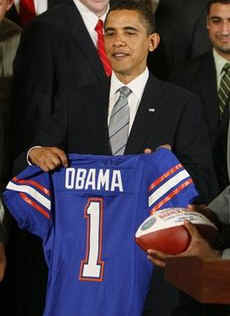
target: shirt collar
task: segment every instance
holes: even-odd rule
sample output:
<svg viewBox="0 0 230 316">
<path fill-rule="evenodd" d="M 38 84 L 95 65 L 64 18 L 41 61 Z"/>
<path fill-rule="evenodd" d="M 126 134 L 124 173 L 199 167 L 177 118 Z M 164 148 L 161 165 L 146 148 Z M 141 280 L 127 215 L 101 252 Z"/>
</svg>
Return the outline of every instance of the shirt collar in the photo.
<svg viewBox="0 0 230 316">
<path fill-rule="evenodd" d="M 213 50 L 213 54 L 216 67 L 217 78 L 219 78 L 221 75 L 223 68 L 226 63 L 230 63 L 230 61 L 229 61 L 221 56 L 221 55 L 218 54 L 214 48 Z"/>
<path fill-rule="evenodd" d="M 80 1 L 78 0 L 73 0 L 86 25 L 87 29 L 94 31 L 96 25 L 98 21 L 98 16 L 94 13 L 86 6 Z M 109 4 L 106 11 L 100 18 L 104 23 L 107 14 L 109 10 Z"/>
<path fill-rule="evenodd" d="M 126 85 L 120 81 L 117 77 L 113 71 L 112 74 L 111 79 L 111 83 L 110 94 L 111 96 L 117 93 L 117 92 L 122 86 L 126 86 L 131 89 L 132 93 L 140 100 L 142 97 L 145 86 L 149 76 L 149 71 L 147 67 L 146 67 L 145 71 L 129 83 Z"/>
</svg>

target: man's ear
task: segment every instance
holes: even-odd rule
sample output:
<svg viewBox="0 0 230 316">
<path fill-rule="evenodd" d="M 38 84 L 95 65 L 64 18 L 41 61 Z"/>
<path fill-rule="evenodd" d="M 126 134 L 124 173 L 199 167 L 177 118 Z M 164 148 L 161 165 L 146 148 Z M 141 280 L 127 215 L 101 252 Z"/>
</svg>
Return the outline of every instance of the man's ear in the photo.
<svg viewBox="0 0 230 316">
<path fill-rule="evenodd" d="M 158 33 L 154 33 L 150 35 L 149 47 L 149 51 L 152 52 L 157 48 L 160 42 L 160 37 Z"/>
</svg>

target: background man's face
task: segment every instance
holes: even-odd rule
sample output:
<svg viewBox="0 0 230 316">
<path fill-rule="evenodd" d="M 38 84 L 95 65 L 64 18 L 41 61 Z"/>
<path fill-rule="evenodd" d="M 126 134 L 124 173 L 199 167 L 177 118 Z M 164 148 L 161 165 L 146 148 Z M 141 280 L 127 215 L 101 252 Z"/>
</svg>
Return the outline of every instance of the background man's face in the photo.
<svg viewBox="0 0 230 316">
<path fill-rule="evenodd" d="M 81 2 L 86 6 L 94 13 L 99 17 L 104 14 L 107 8 L 109 1 L 110 0 L 78 0 Z"/>
<path fill-rule="evenodd" d="M 147 30 L 147 26 L 140 16 L 138 12 L 134 10 L 116 10 L 110 12 L 107 18 L 105 26 L 105 49 L 110 62 L 113 69 L 118 76 L 129 76 L 132 80 L 145 70 L 149 51 L 153 51 L 155 49 L 154 40 L 156 34 L 148 34 Z"/>
<path fill-rule="evenodd" d="M 219 54 L 226 58 L 229 55 L 230 58 L 230 4 L 213 3 L 211 6 L 207 21 L 207 28 L 209 33 L 209 37 L 213 46 Z"/>
<path fill-rule="evenodd" d="M 3 19 L 7 11 L 9 10 L 13 3 L 13 0 L 0 0 L 0 22 Z"/>
</svg>

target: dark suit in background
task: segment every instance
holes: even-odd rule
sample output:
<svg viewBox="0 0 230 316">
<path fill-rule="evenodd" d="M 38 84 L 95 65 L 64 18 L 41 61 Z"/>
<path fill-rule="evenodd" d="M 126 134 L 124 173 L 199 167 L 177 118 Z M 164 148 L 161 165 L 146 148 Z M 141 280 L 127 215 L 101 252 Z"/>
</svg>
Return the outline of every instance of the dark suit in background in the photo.
<svg viewBox="0 0 230 316">
<path fill-rule="evenodd" d="M 15 152 L 16 158 L 22 150 L 27 150 L 33 141 L 34 135 L 38 129 L 37 123 L 43 118 L 53 113 L 55 101 L 65 90 L 76 91 L 89 85 L 95 86 L 98 90 L 102 92 L 106 90 L 106 82 L 108 81 L 94 45 L 86 29 L 80 14 L 72 0 L 68 3 L 58 6 L 38 17 L 24 33 L 18 52 L 15 63 L 15 82 L 14 86 L 15 100 L 15 105 L 16 129 L 21 131 Z M 97 117 L 103 119 L 103 111 L 99 111 L 96 98 L 92 104 L 87 105 L 90 111 L 96 108 L 98 112 Z M 17 163 L 15 171 L 17 174 L 25 165 L 24 159 L 21 166 Z M 76 108 L 81 104 L 79 100 L 75 99 Z M 35 61 L 28 64 L 28 60 Z M 36 122 L 33 118 L 37 117 Z"/>
<path fill-rule="evenodd" d="M 170 73 L 177 65 L 204 53 L 210 49 L 210 45 L 207 32 L 205 27 L 206 21 L 206 7 L 209 0 L 194 0 L 190 1 L 182 0 L 160 0 L 156 13 L 156 22 L 157 30 L 161 38 L 161 42 L 157 51 L 150 57 L 151 68 L 154 74 L 163 79 L 167 79 Z"/>
<path fill-rule="evenodd" d="M 229 224 L 229 159 L 230 155 L 229 134 L 229 106 L 226 107 L 221 120 L 218 106 L 217 79 L 215 62 L 212 49 L 210 51 L 177 68 L 170 78 L 173 82 L 195 93 L 200 97 L 204 114 L 204 118 L 207 124 L 209 135 L 211 142 L 215 169 L 217 176 L 221 193 L 208 206 L 216 213 L 223 223 Z M 202 306 L 203 315 L 218 316 L 222 316 L 229 315 L 230 311 L 229 305 L 217 305 L 209 304 Z M 193 316 L 194 312 L 188 313 L 187 311 L 190 304 L 189 298 L 187 298 L 187 302 L 183 297 L 184 305 L 179 311 L 176 311 L 175 316 L 178 315 Z M 223 240 L 225 240 L 225 247 L 229 248 L 229 237 L 224 235 Z M 229 259 L 229 249 L 227 249 L 225 257 Z M 229 234 L 229 228 L 227 228 L 224 234 Z"/>
<path fill-rule="evenodd" d="M 216 69 L 212 49 L 210 51 L 190 61 L 183 65 L 178 66 L 174 72 L 170 77 L 170 80 L 174 83 L 187 89 L 191 91 L 199 96 L 203 104 L 204 116 L 208 126 L 209 134 L 212 144 L 214 144 L 217 130 L 218 129 L 219 115 L 218 103 L 217 86 Z"/>
<path fill-rule="evenodd" d="M 208 126 L 208 130 L 211 141 L 214 162 L 221 191 L 227 186 L 229 182 L 227 174 L 226 156 L 227 138 L 228 112 L 224 113 L 223 119 L 221 120 L 218 106 L 217 81 L 215 63 L 212 50 L 179 67 L 171 76 L 171 81 L 191 91 L 199 96 L 202 102 L 204 114 L 204 117 Z"/>
</svg>

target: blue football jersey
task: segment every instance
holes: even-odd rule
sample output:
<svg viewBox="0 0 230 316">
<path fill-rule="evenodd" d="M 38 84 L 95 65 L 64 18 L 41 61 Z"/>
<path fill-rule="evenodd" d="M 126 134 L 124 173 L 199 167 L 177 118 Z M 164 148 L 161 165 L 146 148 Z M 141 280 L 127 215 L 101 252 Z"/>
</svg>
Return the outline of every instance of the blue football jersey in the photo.
<svg viewBox="0 0 230 316">
<path fill-rule="evenodd" d="M 44 173 L 38 167 L 30 166 L 10 181 L 4 194 L 4 201 L 21 228 L 39 236 L 43 242 L 45 256 L 49 270 L 45 311 L 43 316 L 141 316 L 145 299 L 151 281 L 152 265 L 147 259 L 146 254 L 135 244 L 135 233 L 140 224 L 153 212 L 166 207 L 186 207 L 197 195 L 194 185 L 189 175 L 174 155 L 168 149 L 160 149 L 152 154 L 113 156 L 79 155 L 75 154 L 69 155 L 69 167 L 60 169 L 54 172 Z"/>
</svg>

